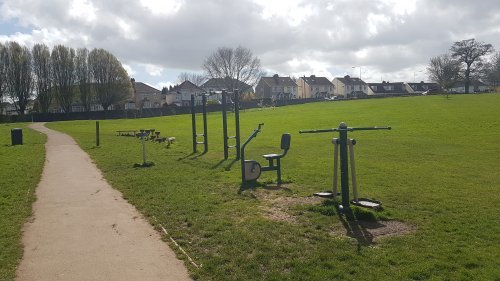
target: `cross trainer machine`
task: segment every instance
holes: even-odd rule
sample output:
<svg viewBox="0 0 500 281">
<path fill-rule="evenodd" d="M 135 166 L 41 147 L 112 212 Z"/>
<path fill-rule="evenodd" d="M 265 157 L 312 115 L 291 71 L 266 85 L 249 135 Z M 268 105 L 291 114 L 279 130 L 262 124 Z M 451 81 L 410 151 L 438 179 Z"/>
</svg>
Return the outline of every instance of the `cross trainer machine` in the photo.
<svg viewBox="0 0 500 281">
<path fill-rule="evenodd" d="M 204 93 L 202 96 L 202 105 L 203 127 L 203 134 L 197 134 L 196 123 L 196 116 L 195 99 L 195 95 L 191 95 L 191 104 L 192 126 L 192 133 L 193 149 L 193 153 L 197 153 L 197 145 L 199 145 L 203 144 L 204 146 L 204 153 L 208 152 L 208 145 L 207 122 L 207 114 L 206 109 L 207 101 L 207 97 Z M 198 137 L 202 137 L 204 141 L 198 141 Z"/>
<path fill-rule="evenodd" d="M 323 192 L 314 194 L 323 197 L 331 197 L 335 198 L 337 195 L 337 178 L 339 149 L 340 151 L 341 190 L 342 202 L 341 209 L 350 210 L 350 203 L 355 205 L 377 209 L 381 207 L 381 203 L 379 201 L 363 198 L 358 198 L 357 183 L 355 174 L 354 151 L 354 147 L 356 141 L 347 137 L 347 133 L 351 131 L 374 130 L 391 130 L 391 127 L 359 127 L 357 128 L 347 127 L 346 123 L 341 122 L 338 128 L 311 130 L 303 130 L 299 131 L 300 134 L 305 133 L 339 132 L 339 138 L 335 138 L 331 141 L 334 145 L 334 165 L 333 186 L 332 193 L 327 193 Z M 348 152 L 351 164 L 351 180 L 353 187 L 353 194 L 354 200 L 349 201 L 349 165 Z"/>
<path fill-rule="evenodd" d="M 236 90 L 232 93 L 234 96 L 233 100 L 234 104 L 235 126 L 235 136 L 228 136 L 227 115 L 227 94 L 231 94 L 231 92 L 226 92 L 224 89 L 222 92 L 222 112 L 223 132 L 224 154 L 224 159 L 228 159 L 228 153 L 229 148 L 235 148 L 236 152 L 236 160 L 240 160 L 240 136 L 239 113 L 239 92 L 240 91 Z M 229 145 L 228 142 L 229 139 L 235 139 L 235 145 Z"/>
<path fill-rule="evenodd" d="M 284 157 L 287 153 L 290 147 L 291 136 L 288 133 L 282 134 L 281 141 L 281 149 L 283 150 L 281 154 L 267 154 L 262 156 L 268 161 L 268 166 L 261 166 L 257 161 L 253 160 L 245 160 L 245 149 L 247 145 L 251 140 L 257 136 L 261 129 L 264 124 L 260 123 L 258 126 L 250 136 L 243 144 L 241 148 L 241 168 L 242 182 L 243 184 L 247 182 L 257 180 L 260 176 L 262 171 L 277 171 L 277 183 L 280 184 L 282 183 L 281 174 L 281 164 L 280 159 Z"/>
</svg>

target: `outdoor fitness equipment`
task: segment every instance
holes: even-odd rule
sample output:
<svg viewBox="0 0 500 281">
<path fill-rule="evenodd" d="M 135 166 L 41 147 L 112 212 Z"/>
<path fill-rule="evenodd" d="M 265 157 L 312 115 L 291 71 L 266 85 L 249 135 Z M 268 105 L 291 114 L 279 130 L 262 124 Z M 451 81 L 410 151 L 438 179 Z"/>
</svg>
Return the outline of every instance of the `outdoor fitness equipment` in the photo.
<svg viewBox="0 0 500 281">
<path fill-rule="evenodd" d="M 287 153 L 290 147 L 291 136 L 288 133 L 282 134 L 281 141 L 281 149 L 283 150 L 281 154 L 267 154 L 262 156 L 269 162 L 268 166 L 261 166 L 257 161 L 253 160 L 245 160 L 245 155 L 244 153 L 246 145 L 261 131 L 261 127 L 265 124 L 261 123 L 258 126 L 250 136 L 243 144 L 241 148 L 241 165 L 242 183 L 250 181 L 257 180 L 260 176 L 262 171 L 277 171 L 277 183 L 280 184 L 282 183 L 281 176 L 281 166 L 280 159 L 284 157 Z M 276 163 L 273 161 L 276 160 Z"/>
<path fill-rule="evenodd" d="M 337 180 L 338 162 L 339 146 L 340 148 L 340 160 L 341 182 L 341 188 L 342 204 L 340 207 L 347 210 L 350 208 L 349 203 L 349 178 L 348 149 L 349 151 L 351 166 L 351 171 L 353 190 L 353 194 L 354 200 L 350 203 L 364 207 L 376 208 L 380 208 L 381 202 L 364 198 L 358 198 L 357 187 L 357 183 L 355 174 L 354 149 L 355 140 L 346 138 L 349 131 L 376 130 L 391 130 L 391 127 L 361 127 L 357 128 L 347 127 L 346 123 L 341 122 L 338 128 L 310 130 L 303 130 L 299 131 L 300 134 L 305 133 L 339 132 L 339 138 L 335 138 L 331 141 L 334 145 L 334 164 L 333 187 L 332 193 L 316 193 L 315 195 L 327 197 L 333 197 L 337 196 Z"/>
<path fill-rule="evenodd" d="M 197 134 L 196 127 L 196 117 L 195 100 L 195 96 L 191 94 L 191 104 L 192 126 L 192 131 L 193 149 L 193 153 L 197 153 L 197 145 L 199 144 L 203 144 L 204 146 L 204 153 L 208 152 L 208 145 L 207 122 L 206 109 L 207 101 L 207 97 L 204 93 L 202 96 L 202 104 L 203 126 L 203 134 Z M 197 137 L 203 137 L 203 141 L 198 141 Z"/>
<path fill-rule="evenodd" d="M 235 127 L 235 136 L 228 136 L 227 121 L 227 113 L 226 109 L 227 101 L 227 94 L 231 94 L 231 92 L 226 92 L 224 89 L 222 92 L 222 113 L 223 131 L 224 153 L 224 159 L 228 159 L 228 152 L 229 148 L 235 148 L 236 152 L 236 160 L 240 160 L 240 137 L 239 114 L 239 91 L 237 90 L 233 91 L 234 97 L 233 101 L 234 103 Z M 228 139 L 235 139 L 235 145 L 228 145 Z"/>
</svg>

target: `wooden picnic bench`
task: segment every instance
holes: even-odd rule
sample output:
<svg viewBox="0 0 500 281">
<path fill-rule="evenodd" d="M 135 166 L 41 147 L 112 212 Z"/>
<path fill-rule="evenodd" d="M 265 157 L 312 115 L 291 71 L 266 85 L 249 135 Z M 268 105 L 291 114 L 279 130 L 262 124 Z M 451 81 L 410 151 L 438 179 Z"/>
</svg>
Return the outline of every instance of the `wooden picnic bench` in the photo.
<svg viewBox="0 0 500 281">
<path fill-rule="evenodd" d="M 137 133 L 137 130 L 117 130 L 119 131 L 115 131 L 117 132 L 117 136 L 133 136 L 135 137 Z"/>
</svg>

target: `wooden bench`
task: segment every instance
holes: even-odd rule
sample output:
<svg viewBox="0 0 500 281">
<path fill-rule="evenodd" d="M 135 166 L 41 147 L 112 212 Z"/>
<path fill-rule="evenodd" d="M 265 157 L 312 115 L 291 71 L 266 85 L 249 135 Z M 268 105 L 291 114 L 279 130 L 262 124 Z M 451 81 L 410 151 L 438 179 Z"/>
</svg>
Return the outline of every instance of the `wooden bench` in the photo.
<svg viewBox="0 0 500 281">
<path fill-rule="evenodd" d="M 137 130 L 117 130 L 119 131 L 115 131 L 117 132 L 117 136 L 136 136 L 137 132 Z"/>
</svg>

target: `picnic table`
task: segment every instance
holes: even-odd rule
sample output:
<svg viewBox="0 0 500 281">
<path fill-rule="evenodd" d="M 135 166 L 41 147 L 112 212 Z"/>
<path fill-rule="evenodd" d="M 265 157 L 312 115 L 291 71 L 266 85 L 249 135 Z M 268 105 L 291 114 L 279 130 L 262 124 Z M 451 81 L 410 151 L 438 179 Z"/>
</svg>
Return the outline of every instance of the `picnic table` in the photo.
<svg viewBox="0 0 500 281">
<path fill-rule="evenodd" d="M 115 131 L 117 132 L 117 136 L 133 136 L 135 137 L 137 133 L 137 130 L 117 130 L 119 131 Z"/>
</svg>

